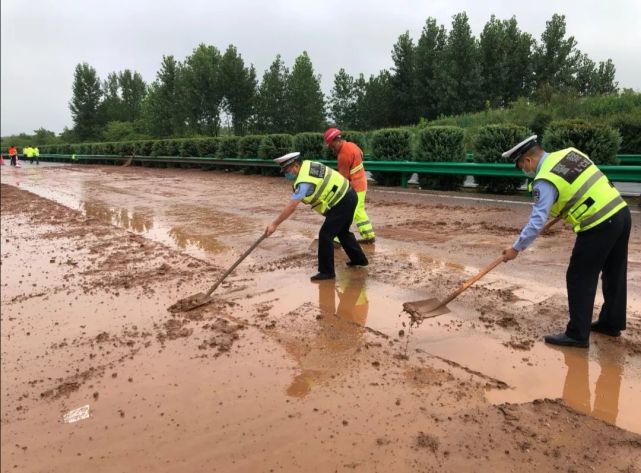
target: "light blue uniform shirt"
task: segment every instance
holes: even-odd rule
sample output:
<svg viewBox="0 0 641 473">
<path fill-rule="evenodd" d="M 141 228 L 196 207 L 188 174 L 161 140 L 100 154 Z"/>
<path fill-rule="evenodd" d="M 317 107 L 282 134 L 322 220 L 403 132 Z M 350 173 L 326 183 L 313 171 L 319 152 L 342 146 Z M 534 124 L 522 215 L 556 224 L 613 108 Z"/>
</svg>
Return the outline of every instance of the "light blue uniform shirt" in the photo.
<svg viewBox="0 0 641 473">
<path fill-rule="evenodd" d="M 300 182 L 296 188 L 295 192 L 291 195 L 291 200 L 295 200 L 299 201 L 303 199 L 303 198 L 312 194 L 314 190 L 314 186 L 312 184 L 304 182 Z"/>
<path fill-rule="evenodd" d="M 550 210 L 558 197 L 558 193 L 555 187 L 547 181 L 539 180 L 534 183 L 533 190 L 534 204 L 528 222 L 513 245 L 513 248 L 519 252 L 525 250 L 534 240 L 538 235 L 544 226 L 548 218 Z M 549 154 L 545 152 L 537 164 L 536 172 L 538 173 L 543 162 Z"/>
</svg>

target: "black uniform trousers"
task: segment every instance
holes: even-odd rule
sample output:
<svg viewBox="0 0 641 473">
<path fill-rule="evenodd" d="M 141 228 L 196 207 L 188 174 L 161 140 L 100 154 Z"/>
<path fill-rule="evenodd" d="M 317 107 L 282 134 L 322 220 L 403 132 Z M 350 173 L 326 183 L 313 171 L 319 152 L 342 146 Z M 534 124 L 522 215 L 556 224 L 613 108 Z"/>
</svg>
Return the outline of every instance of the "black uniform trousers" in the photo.
<svg viewBox="0 0 641 473">
<path fill-rule="evenodd" d="M 604 302 L 598 319 L 599 325 L 605 329 L 614 331 L 626 329 L 628 243 L 631 227 L 631 215 L 627 205 L 608 219 L 595 227 L 577 234 L 566 276 L 570 320 L 566 329 L 566 336 L 582 341 L 589 340 L 590 329 L 599 274 L 601 273 Z"/>
<path fill-rule="evenodd" d="M 359 265 L 368 263 L 367 258 L 350 229 L 357 203 L 357 193 L 350 187 L 347 193 L 335 206 L 328 210 L 325 216 L 325 220 L 319 231 L 318 256 L 318 269 L 319 273 L 335 275 L 333 238 L 337 237 L 341 245 L 352 262 Z"/>
</svg>

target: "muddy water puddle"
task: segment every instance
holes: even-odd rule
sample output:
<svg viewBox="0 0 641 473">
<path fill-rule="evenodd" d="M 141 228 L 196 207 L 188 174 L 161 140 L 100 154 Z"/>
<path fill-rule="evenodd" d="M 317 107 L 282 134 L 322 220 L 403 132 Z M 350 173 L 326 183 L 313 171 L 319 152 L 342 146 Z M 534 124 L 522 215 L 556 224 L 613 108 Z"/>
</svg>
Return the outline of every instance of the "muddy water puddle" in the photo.
<svg viewBox="0 0 641 473">
<path fill-rule="evenodd" d="M 215 193 L 198 193 L 198 189 L 205 190 L 208 182 L 190 183 L 188 179 L 172 178 L 153 173 L 145 179 L 131 175 L 112 176 L 108 179 L 96 179 L 96 175 L 66 167 L 55 168 L 47 167 L 33 169 L 28 167 L 19 169 L 3 170 L 1 182 L 21 187 L 43 197 L 80 211 L 88 217 L 112 224 L 183 251 L 200 259 L 215 255 L 224 263 L 233 261 L 233 254 L 226 254 L 228 249 L 233 246 L 239 235 L 259 234 L 263 229 L 263 223 L 249 222 L 240 215 L 216 209 Z M 190 200 L 196 193 L 197 204 Z"/>
<path fill-rule="evenodd" d="M 478 313 L 454 302 L 448 305 L 452 312 L 410 328 L 408 315 L 402 312 L 402 302 L 426 297 L 417 291 L 402 289 L 367 279 L 367 268 L 338 270 L 336 281 L 325 281 L 320 284 L 307 283 L 307 274 L 300 271 L 276 272 L 262 275 L 251 290 L 239 293 L 235 300 L 247 311 L 251 310 L 247 304 L 269 304 L 270 320 L 279 325 L 282 314 L 290 316 L 302 305 L 311 303 L 319 319 L 330 314 L 346 323 L 341 330 L 352 330 L 355 325 L 379 335 L 383 341 L 395 341 L 396 355 L 410 358 L 428 355 L 451 362 L 464 369 L 508 384 L 508 389 L 490 389 L 485 396 L 491 403 L 526 402 L 542 398 L 562 398 L 570 406 L 582 412 L 632 431 L 641 433 L 641 415 L 638 410 L 638 394 L 641 390 L 641 359 L 617 347 L 616 342 L 594 336 L 590 350 L 557 349 L 543 343 L 542 338 L 516 340 L 500 327 L 488 331 L 478 321 Z M 325 361 L 332 349 L 337 352 L 346 347 L 331 345 L 331 335 L 317 341 L 317 348 L 323 353 L 315 363 L 307 360 L 299 375 L 301 379 L 293 389 L 292 395 L 300 396 L 308 393 L 310 380 L 323 377 Z"/>
</svg>

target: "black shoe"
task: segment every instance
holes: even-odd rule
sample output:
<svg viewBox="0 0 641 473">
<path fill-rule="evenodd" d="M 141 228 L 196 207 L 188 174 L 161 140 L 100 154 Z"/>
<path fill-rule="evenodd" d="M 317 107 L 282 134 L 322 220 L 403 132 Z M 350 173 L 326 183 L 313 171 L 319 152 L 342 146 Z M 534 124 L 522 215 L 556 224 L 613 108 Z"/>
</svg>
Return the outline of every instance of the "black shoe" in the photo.
<svg viewBox="0 0 641 473">
<path fill-rule="evenodd" d="M 597 321 L 591 323 L 591 331 L 597 332 L 606 335 L 613 337 L 618 337 L 622 334 L 620 330 L 613 330 L 605 327 Z"/>
<path fill-rule="evenodd" d="M 549 344 L 563 346 L 567 346 L 585 348 L 589 348 L 589 341 L 582 341 L 572 338 L 568 336 L 564 333 L 560 333 L 555 335 L 549 335 L 544 337 L 545 342 Z"/>
<path fill-rule="evenodd" d="M 358 243 L 362 245 L 363 244 L 374 244 L 375 242 L 375 237 L 372 238 L 364 239 L 359 240 Z"/>
<path fill-rule="evenodd" d="M 335 279 L 335 275 L 333 274 L 321 273 L 317 273 L 317 274 L 311 277 L 310 280 L 313 281 L 319 281 L 326 280 Z"/>
<path fill-rule="evenodd" d="M 368 265 L 368 261 L 363 262 L 359 262 L 347 261 L 346 265 L 350 267 L 359 266 L 363 266 L 363 267 Z"/>
</svg>

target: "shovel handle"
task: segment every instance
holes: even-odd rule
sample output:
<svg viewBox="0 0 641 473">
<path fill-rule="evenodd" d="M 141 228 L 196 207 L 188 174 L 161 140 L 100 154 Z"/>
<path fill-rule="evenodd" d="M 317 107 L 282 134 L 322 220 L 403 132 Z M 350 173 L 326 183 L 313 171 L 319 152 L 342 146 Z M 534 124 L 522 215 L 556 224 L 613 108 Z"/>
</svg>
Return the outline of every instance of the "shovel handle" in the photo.
<svg viewBox="0 0 641 473">
<path fill-rule="evenodd" d="M 482 269 L 474 276 L 463 283 L 457 290 L 452 293 L 443 301 L 439 307 L 445 305 L 450 302 L 473 284 L 497 266 L 504 260 L 502 255 L 487 266 Z"/>
<path fill-rule="evenodd" d="M 553 226 L 559 221 L 563 218 L 560 217 L 556 217 L 553 219 L 548 221 L 544 226 L 540 233 L 543 234 L 544 234 Z"/>
<path fill-rule="evenodd" d="M 208 298 L 214 291 L 234 269 L 268 236 L 266 233 L 263 233 L 237 260 L 214 284 L 209 290 L 206 294 L 204 298 Z"/>
</svg>

